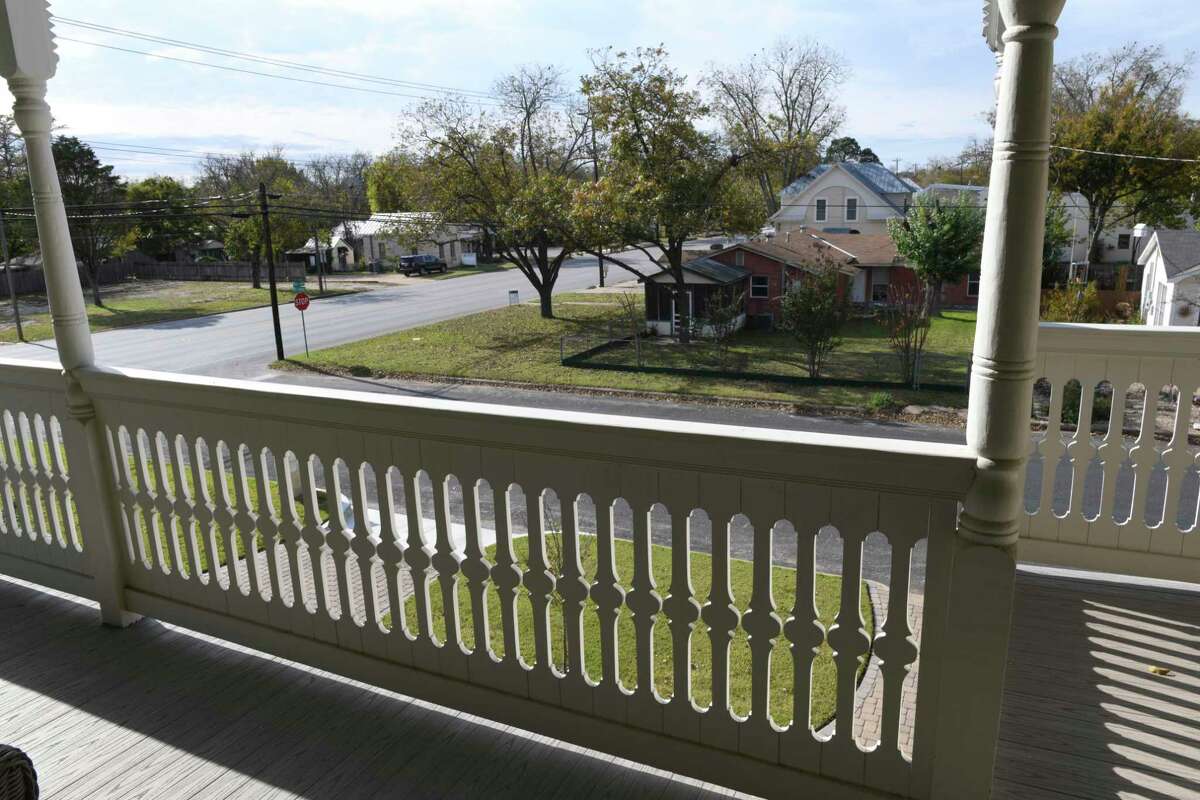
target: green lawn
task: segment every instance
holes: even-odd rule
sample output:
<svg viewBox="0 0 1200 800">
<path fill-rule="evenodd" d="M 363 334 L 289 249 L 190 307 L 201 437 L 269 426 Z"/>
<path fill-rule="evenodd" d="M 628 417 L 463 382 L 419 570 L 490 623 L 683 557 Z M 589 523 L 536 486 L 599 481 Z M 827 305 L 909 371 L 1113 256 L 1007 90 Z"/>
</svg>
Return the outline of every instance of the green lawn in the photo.
<svg viewBox="0 0 1200 800">
<path fill-rule="evenodd" d="M 836 668 L 830 647 L 823 643 L 814 662 L 812 676 L 811 722 L 819 729 L 833 717 L 836 706 Z M 794 678 L 789 654 L 780 639 L 772 660 L 770 703 L 773 718 L 781 725 L 792 721 Z M 730 693 L 733 710 L 745 716 L 750 710 L 750 651 L 746 634 L 739 628 L 734 637 L 730 654 Z M 701 620 L 693 631 L 691 646 L 691 674 L 693 699 L 702 707 L 710 704 L 712 654 L 706 627 Z M 670 630 L 665 615 L 659 614 L 654 627 L 654 685 L 660 696 L 667 697 L 673 693 L 673 654 Z M 631 613 L 625 607 L 618 620 L 618 654 L 621 682 L 627 689 L 636 686 L 635 641 Z M 830 626 L 840 610 L 841 578 L 832 575 L 817 574 L 815 585 L 816 602 L 821 625 Z M 586 672 L 594 681 L 601 675 L 599 622 L 594 605 L 589 599 L 584 614 L 584 655 Z M 785 619 L 795 603 L 795 570 L 776 566 L 773 570 L 772 593 L 780 615 Z M 518 595 L 518 625 L 523 661 L 534 663 L 533 614 L 528 591 L 522 588 Z M 733 559 L 729 572 L 736 606 L 745 612 L 753 589 L 752 563 Z M 711 588 L 711 556 L 691 553 L 691 576 L 696 598 L 703 603 Z M 560 670 L 564 668 L 564 629 L 561 600 L 556 596 L 550 615 L 553 660 Z M 652 545 L 652 567 L 659 594 L 668 595 L 671 582 L 670 549 Z M 458 605 L 464 644 L 474 650 L 475 644 L 470 598 L 465 579 L 458 583 Z M 633 573 L 634 549 L 631 542 L 617 539 L 614 547 L 618 578 L 628 591 Z M 495 590 L 489 592 L 487 607 L 492 651 L 502 656 L 504 651 L 499 603 Z M 585 576 L 595 579 L 597 556 L 595 536 L 580 535 L 581 562 Z M 440 587 L 436 582 L 430 584 L 431 614 L 437 639 L 446 640 Z M 860 589 L 860 610 L 868 636 L 874 636 L 874 615 L 865 583 Z M 523 569 L 528 567 L 528 538 L 515 539 L 513 548 Z M 406 629 L 417 631 L 416 607 L 411 599 L 405 605 Z M 552 562 L 557 551 L 557 536 L 547 536 L 547 551 Z M 489 561 L 495 558 L 494 546 L 485 552 Z"/>
<path fill-rule="evenodd" d="M 89 322 L 94 332 L 167 321 L 186 319 L 262 306 L 270 303 L 270 293 L 264 278 L 264 288 L 256 289 L 245 283 L 190 281 L 166 282 L 155 281 L 142 292 L 134 283 L 102 288 L 103 307 L 87 304 Z M 49 312 L 22 314 L 26 341 L 34 341 L 51 338 L 53 334 Z M 7 312 L 0 323 L 0 342 L 17 342 L 17 333 Z M 290 303 L 294 295 L 290 283 L 281 281 L 277 287 L 280 303 Z M 345 294 L 347 290 L 331 290 L 322 295 L 318 293 L 314 282 L 306 291 L 314 298 Z M 46 298 L 40 296 L 21 297 L 22 304 L 35 304 L 44 307 Z M 90 292 L 85 289 L 85 298 L 90 301 Z"/>
<path fill-rule="evenodd" d="M 507 307 L 316 352 L 309 358 L 293 358 L 283 368 L 313 368 L 361 377 L 470 378 L 580 388 L 606 388 L 726 398 L 747 401 L 783 401 L 806 405 L 863 405 L 875 390 L 836 386 L 806 386 L 777 381 L 587 369 L 560 365 L 560 338 L 568 335 L 570 347 L 581 348 L 607 333 L 610 322 L 620 330 L 620 305 L 612 294 L 562 294 L 555 298 L 556 319 L 542 320 L 534 304 Z M 891 380 L 896 363 L 881 329 L 869 320 L 856 320 L 847 327 L 845 343 L 830 365 L 830 376 L 875 380 Z M 927 378 L 933 382 L 963 383 L 974 332 L 974 312 L 949 312 L 934 321 L 927 350 L 941 354 L 926 363 L 938 362 Z M 805 373 L 798 350 L 784 334 L 746 331 L 738 335 L 732 350 L 740 370 L 801 376 Z M 678 345 L 649 342 L 643 351 L 669 364 L 712 366 L 712 347 L 695 344 L 688 353 Z M 964 406 L 966 393 L 890 390 L 896 402 Z"/>
<path fill-rule="evenodd" d="M 474 267 L 462 265 L 452 268 L 447 273 L 435 273 L 424 277 L 433 280 L 445 280 L 506 271 L 515 269 L 516 265 L 510 262 L 480 264 Z"/>
</svg>

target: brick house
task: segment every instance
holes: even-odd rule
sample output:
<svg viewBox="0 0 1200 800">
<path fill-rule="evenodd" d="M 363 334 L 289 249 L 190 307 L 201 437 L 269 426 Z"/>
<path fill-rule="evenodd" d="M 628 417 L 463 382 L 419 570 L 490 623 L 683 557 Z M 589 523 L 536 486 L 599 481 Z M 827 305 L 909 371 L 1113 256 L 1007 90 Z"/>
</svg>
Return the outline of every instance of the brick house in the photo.
<svg viewBox="0 0 1200 800">
<path fill-rule="evenodd" d="M 743 324 L 757 328 L 768 328 L 778 322 L 778 300 L 791 284 L 824 263 L 829 263 L 840 271 L 838 286 L 839 296 L 846 296 L 859 270 L 850 254 L 819 237 L 811 235 L 804 238 L 795 237 L 787 244 L 754 241 L 737 243 L 723 250 L 707 254 L 698 254 L 683 264 L 692 318 L 703 320 L 714 297 L 721 292 L 734 292 L 741 296 L 743 304 Z M 673 335 L 678 320 L 675 307 L 674 278 L 665 270 L 645 278 L 646 316 L 649 326 L 662 335 Z"/>
</svg>

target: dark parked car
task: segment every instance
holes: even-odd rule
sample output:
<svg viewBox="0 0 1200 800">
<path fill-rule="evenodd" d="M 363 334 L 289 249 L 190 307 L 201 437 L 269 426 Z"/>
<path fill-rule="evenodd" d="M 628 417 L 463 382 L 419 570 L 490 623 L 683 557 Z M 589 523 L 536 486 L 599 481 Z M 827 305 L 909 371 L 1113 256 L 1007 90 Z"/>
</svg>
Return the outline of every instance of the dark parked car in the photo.
<svg viewBox="0 0 1200 800">
<path fill-rule="evenodd" d="M 407 276 L 411 276 L 439 272 L 444 273 L 448 271 L 448 267 L 445 262 L 432 255 L 411 255 L 401 257 L 399 271 Z"/>
</svg>

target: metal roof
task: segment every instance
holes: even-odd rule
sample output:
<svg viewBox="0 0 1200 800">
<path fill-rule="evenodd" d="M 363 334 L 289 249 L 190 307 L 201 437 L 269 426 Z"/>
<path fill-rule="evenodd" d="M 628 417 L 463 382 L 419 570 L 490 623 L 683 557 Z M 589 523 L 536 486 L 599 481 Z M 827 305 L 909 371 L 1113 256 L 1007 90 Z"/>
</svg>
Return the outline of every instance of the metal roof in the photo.
<svg viewBox="0 0 1200 800">
<path fill-rule="evenodd" d="M 1200 265 L 1200 230 L 1158 230 L 1153 234 L 1162 257 L 1166 274 L 1169 279 L 1174 278 Z M 1145 263 L 1144 259 L 1139 259 L 1139 263 Z M 1147 247 L 1147 256 L 1151 250 Z"/>
<path fill-rule="evenodd" d="M 896 194 L 910 194 L 920 188 L 914 183 L 898 176 L 880 163 L 863 163 L 848 161 L 844 162 L 821 164 L 783 189 L 782 195 L 794 195 L 806 191 L 812 183 L 835 167 L 840 167 L 898 211 L 902 211 L 901 207 L 886 196 Z"/>
</svg>

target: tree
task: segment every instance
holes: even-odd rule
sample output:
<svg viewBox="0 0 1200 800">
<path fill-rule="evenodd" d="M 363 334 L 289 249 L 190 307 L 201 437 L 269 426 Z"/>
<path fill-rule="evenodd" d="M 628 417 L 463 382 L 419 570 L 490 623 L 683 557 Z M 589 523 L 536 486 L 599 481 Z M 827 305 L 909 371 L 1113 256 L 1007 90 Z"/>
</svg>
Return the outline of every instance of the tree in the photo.
<svg viewBox="0 0 1200 800">
<path fill-rule="evenodd" d="M 931 325 L 929 313 L 929 301 L 930 293 L 927 287 L 919 282 L 909 281 L 891 284 L 888 291 L 889 301 L 880 318 L 880 322 L 899 361 L 902 381 L 918 389 L 921 356 L 923 352 Z"/>
<path fill-rule="evenodd" d="M 862 155 L 863 149 L 856 139 L 848 136 L 832 139 L 825 153 L 825 162 L 830 163 L 837 163 L 849 161 L 858 161 Z"/>
<path fill-rule="evenodd" d="M 715 290 L 708 298 L 706 313 L 703 323 L 708 330 L 716 350 L 718 367 L 723 370 L 731 366 L 730 349 L 734 335 L 737 331 L 745 311 L 744 293 L 727 287 Z"/>
<path fill-rule="evenodd" d="M 249 261 L 252 265 L 251 280 L 254 288 L 261 288 L 261 265 L 263 254 L 259 215 L 258 190 L 260 182 L 265 184 L 270 192 L 284 194 L 292 203 L 317 202 L 307 177 L 301 169 L 285 158 L 280 147 L 260 153 L 252 151 L 230 156 L 210 156 L 200 164 L 200 176 L 196 185 L 197 192 L 206 195 L 221 196 L 244 204 L 239 213 L 226 219 L 215 219 L 214 223 L 228 253 L 236 259 Z M 312 218 L 290 213 L 277 213 L 272 216 L 272 238 L 277 250 L 282 251 L 300 246 L 312 235 Z"/>
<path fill-rule="evenodd" d="M 970 139 L 956 156 L 930 158 L 925 164 L 910 171 L 907 175 L 922 186 L 939 183 L 983 186 L 989 184 L 993 145 L 993 141 L 990 137 L 986 140 Z"/>
<path fill-rule="evenodd" d="M 814 40 L 780 40 L 771 47 L 732 67 L 711 67 L 704 80 L 714 110 L 722 122 L 725 134 L 733 147 L 746 155 L 745 171 L 756 176 L 768 214 L 779 210 L 779 191 L 807 172 L 819 159 L 820 153 L 845 120 L 845 110 L 838 102 L 838 92 L 849 75 L 847 63 L 841 54 Z"/>
<path fill-rule="evenodd" d="M 925 288 L 925 312 L 927 316 L 934 308 L 945 284 L 958 282 L 972 270 L 979 268 L 985 216 L 983 210 L 977 207 L 969 194 L 963 193 L 954 202 L 947 202 L 931 194 L 919 194 L 904 218 L 888 219 L 888 231 L 898 250 Z"/>
<path fill-rule="evenodd" d="M 1056 267 L 1062 260 L 1063 251 L 1074 245 L 1071 221 L 1064 203 L 1063 197 L 1057 192 L 1051 192 L 1046 204 L 1042 262 L 1043 271 Z"/>
<path fill-rule="evenodd" d="M 114 166 L 101 164 L 91 147 L 74 137 L 60 136 L 51 145 L 66 206 L 92 206 L 71 210 L 70 232 L 75 251 L 83 259 L 95 306 L 103 306 L 100 290 L 100 269 L 106 259 L 126 252 L 132 245 L 131 228 L 127 221 L 105 216 L 116 212 L 94 207 L 122 202 L 125 198 L 126 188 L 122 180 L 113 174 Z"/>
<path fill-rule="evenodd" d="M 859 154 L 856 160 L 861 163 L 881 163 L 880 159 L 871 148 L 863 148 Z"/>
<path fill-rule="evenodd" d="M 129 184 L 126 194 L 127 201 L 139 204 L 141 215 L 133 232 L 135 243 L 146 254 L 162 260 L 170 260 L 179 248 L 200 244 L 214 232 L 211 221 L 196 214 L 193 208 L 195 204 L 192 192 L 177 179 L 167 176 L 154 176 Z"/>
<path fill-rule="evenodd" d="M 819 378 L 828 357 L 842 342 L 840 333 L 847 317 L 847 307 L 844 296 L 839 298 L 839 271 L 830 261 L 822 260 L 809 266 L 802 278 L 792 283 L 780 301 L 781 327 L 795 338 L 805 355 L 809 377 Z"/>
<path fill-rule="evenodd" d="M 443 220 L 477 224 L 494 242 L 495 251 L 515 264 L 538 292 L 542 317 L 553 318 L 552 294 L 562 263 L 578 248 L 571 217 L 573 188 L 590 175 L 586 142 L 588 135 L 586 115 L 577 112 L 563 86 L 561 70 L 547 66 L 529 66 L 502 78 L 493 89 L 500 107 L 482 112 L 459 99 L 447 98 L 425 101 L 409 117 L 409 126 L 401 132 L 400 155 L 421 166 L 413 191 L 415 206 Z"/>
<path fill-rule="evenodd" d="M 704 129 L 701 122 L 711 113 L 696 92 L 687 89 L 685 78 L 668 64 L 666 50 L 652 47 L 630 53 L 605 51 L 593 53 L 593 71 L 583 78 L 583 91 L 589 101 L 597 131 L 608 140 L 608 162 L 599 180 L 576 188 L 573 217 L 579 241 L 589 243 L 587 251 L 642 277 L 647 275 L 626 260 L 603 252 L 594 243 L 637 249 L 662 266 L 672 276 L 679 319 L 678 334 L 683 343 L 691 340 L 683 257 L 684 242 L 705 231 L 757 232 L 765 217 L 759 191 L 736 173 L 742 155 L 728 150 L 718 137 Z"/>
<path fill-rule="evenodd" d="M 6 180 L 21 179 L 26 179 L 26 164 L 24 144 L 22 137 L 13 116 L 8 114 L 0 114 L 0 179 Z"/>
<path fill-rule="evenodd" d="M 414 186 L 415 182 L 420 180 L 420 168 L 406 152 L 396 149 L 374 160 L 366 171 L 367 193 L 370 209 L 375 212 L 396 212 L 418 210 L 413 206 Z"/>
<path fill-rule="evenodd" d="M 1088 203 L 1091 258 L 1098 259 L 1103 235 L 1112 225 L 1136 221 L 1165 226 L 1179 226 L 1185 211 L 1197 209 L 1196 187 L 1200 184 L 1200 171 L 1195 164 L 1148 158 L 1115 157 L 1096 153 L 1115 153 L 1171 159 L 1200 158 L 1200 125 L 1180 110 L 1183 90 L 1191 73 L 1191 60 L 1171 61 L 1161 47 L 1130 44 L 1110 52 L 1085 55 L 1056 66 L 1052 106 L 1055 149 L 1051 151 L 1052 184 L 1063 192 L 1078 192 Z"/>
</svg>

